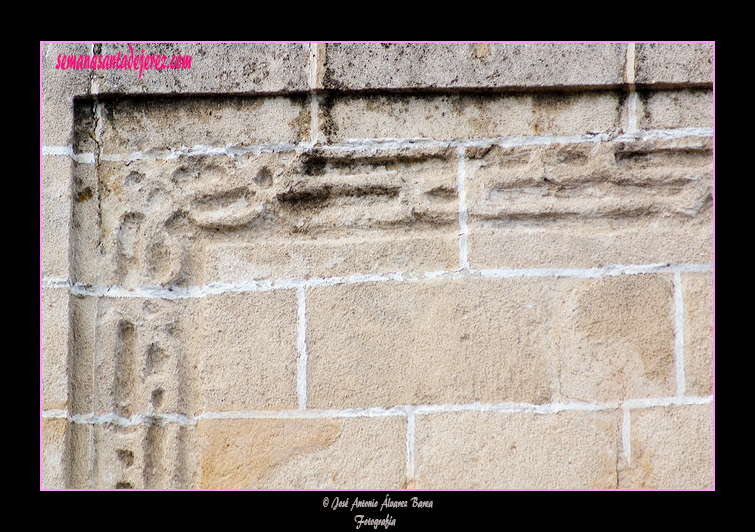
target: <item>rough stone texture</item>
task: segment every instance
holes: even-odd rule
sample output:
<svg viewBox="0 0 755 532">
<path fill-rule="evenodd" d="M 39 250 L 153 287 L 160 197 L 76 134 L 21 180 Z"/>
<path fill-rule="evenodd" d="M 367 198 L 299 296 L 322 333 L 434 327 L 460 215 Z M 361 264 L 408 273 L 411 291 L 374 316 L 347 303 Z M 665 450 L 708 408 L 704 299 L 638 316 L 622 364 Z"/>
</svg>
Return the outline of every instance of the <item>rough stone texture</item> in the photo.
<svg viewBox="0 0 755 532">
<path fill-rule="evenodd" d="M 74 120 L 74 97 L 87 94 L 90 87 L 90 71 L 80 70 L 61 70 L 55 68 L 59 54 L 81 55 L 90 53 L 91 45 L 81 43 L 75 44 L 44 43 L 41 48 L 42 120 L 42 146 L 70 146 L 73 140 Z"/>
<path fill-rule="evenodd" d="M 198 428 L 171 424 L 154 423 L 148 426 L 138 425 L 129 427 L 109 426 L 95 426 L 93 433 L 95 453 L 94 469 L 91 478 L 85 481 L 97 489 L 194 489 L 199 488 L 199 479 Z"/>
<path fill-rule="evenodd" d="M 564 297 L 561 312 L 568 327 L 557 327 L 554 332 L 560 355 L 559 371 L 561 400 L 592 402 L 604 402 L 644 397 L 664 397 L 673 395 L 676 390 L 674 362 L 674 320 L 673 287 L 670 275 L 634 275 L 590 280 Z"/>
<path fill-rule="evenodd" d="M 692 395 L 706 396 L 713 393 L 713 365 L 714 361 L 713 312 L 714 303 L 713 292 L 713 277 L 711 273 L 682 274 L 683 307 L 684 311 L 684 350 L 686 393 Z"/>
<path fill-rule="evenodd" d="M 631 461 L 628 470 L 620 474 L 620 488 L 661 489 L 709 489 L 713 487 L 713 405 L 684 405 L 635 410 L 631 411 Z"/>
<path fill-rule="evenodd" d="M 200 423 L 202 487 L 232 489 L 244 488 L 347 489 L 397 489 L 405 486 L 405 446 L 406 418 L 384 418 L 324 419 L 260 419 L 236 420 L 224 419 L 204 420 Z"/>
<path fill-rule="evenodd" d="M 462 412 L 417 416 L 415 434 L 416 447 L 415 456 L 416 488 L 421 489 L 600 489 L 615 488 L 618 482 L 617 467 L 621 445 L 620 411 L 598 412 L 583 412 L 569 411 L 549 415 L 522 413 Z"/>
<path fill-rule="evenodd" d="M 94 413 L 95 383 L 95 356 L 97 316 L 97 309 L 101 302 L 97 298 L 78 296 L 71 296 L 70 301 L 70 333 L 72 337 L 68 354 L 68 389 L 69 393 L 68 402 L 69 414 L 74 415 Z"/>
<path fill-rule="evenodd" d="M 70 260 L 71 202 L 71 186 L 73 162 L 68 157 L 44 156 L 42 161 L 42 277 L 68 277 Z"/>
<path fill-rule="evenodd" d="M 564 145 L 476 148 L 468 149 L 466 193 L 469 216 L 469 264 L 473 268 L 542 267 L 593 267 L 611 264 L 642 264 L 668 261 L 698 263 L 712 261 L 712 138 L 687 138 L 628 142 L 586 143 Z"/>
<path fill-rule="evenodd" d="M 65 437 L 67 422 L 65 419 L 48 419 L 41 420 L 42 445 L 41 468 L 41 489 L 60 489 L 65 488 L 66 466 Z"/>
<path fill-rule="evenodd" d="M 713 128 L 713 94 L 711 89 L 682 89 L 683 90 L 651 91 L 637 91 L 640 102 L 637 117 L 637 127 L 641 130 L 684 128 Z"/>
<path fill-rule="evenodd" d="M 326 49 L 326 63 L 322 81 L 323 88 L 345 90 L 422 88 L 498 88 L 587 87 L 614 87 L 624 82 L 625 44 L 579 44 L 427 43 L 368 43 L 356 44 L 328 43 Z"/>
<path fill-rule="evenodd" d="M 130 43 L 101 44 L 101 54 L 131 56 L 130 44 L 134 55 L 159 55 L 166 56 L 166 68 L 174 56 L 191 56 L 191 67 L 187 69 L 157 69 L 143 70 L 139 79 L 139 70 L 107 70 L 97 71 L 97 87 L 100 93 L 110 92 L 136 94 L 166 94 L 272 92 L 285 92 L 306 91 L 308 87 L 308 69 L 309 45 L 305 43 L 257 43 L 213 44 L 185 43 Z"/>
<path fill-rule="evenodd" d="M 597 402 L 672 395 L 675 389 L 673 350 L 673 288 L 670 276 L 640 275 L 601 279 L 495 279 L 423 281 L 406 285 L 388 282 L 318 288 L 307 292 L 308 407 L 316 408 L 347 408 L 417 404 L 578 401 Z"/>
<path fill-rule="evenodd" d="M 328 142 L 334 143 L 354 139 L 385 138 L 427 138 L 448 139 L 540 135 L 565 135 L 618 129 L 625 121 L 624 94 L 619 92 L 547 92 L 529 93 L 449 93 L 413 94 L 391 93 L 335 95 L 323 100 L 319 106 L 320 113 L 319 126 Z"/>
<path fill-rule="evenodd" d="M 219 148 L 269 143 L 292 143 L 309 140 L 309 106 L 305 106 L 305 97 L 293 97 L 236 96 L 208 98 L 204 97 L 133 99 L 102 99 L 103 126 L 101 139 L 104 155 L 117 154 L 127 159 L 134 151 L 158 154 L 163 150 L 178 149 L 182 147 L 207 146 Z"/>
<path fill-rule="evenodd" d="M 201 334 L 201 318 L 196 300 L 184 301 L 132 298 L 114 299 L 101 297 L 96 308 L 94 410 L 98 414 L 114 413 L 124 418 L 146 413 L 176 413 L 191 415 L 200 412 L 200 378 L 198 371 L 204 340 Z"/>
<path fill-rule="evenodd" d="M 41 359 L 42 369 L 42 409 L 64 409 L 68 407 L 68 382 L 69 316 L 69 294 L 67 288 L 42 288 L 42 355 Z"/>
<path fill-rule="evenodd" d="M 200 369 L 204 397 L 203 410 L 212 411 L 239 410 L 291 409 L 297 406 L 296 384 L 297 352 L 296 294 L 294 290 L 257 293 L 227 294 L 205 297 L 202 303 L 204 318 L 204 354 Z"/>
<path fill-rule="evenodd" d="M 643 84 L 711 84 L 713 80 L 713 57 L 714 45 L 710 43 L 637 43 L 635 52 L 636 70 L 635 83 Z"/>
</svg>

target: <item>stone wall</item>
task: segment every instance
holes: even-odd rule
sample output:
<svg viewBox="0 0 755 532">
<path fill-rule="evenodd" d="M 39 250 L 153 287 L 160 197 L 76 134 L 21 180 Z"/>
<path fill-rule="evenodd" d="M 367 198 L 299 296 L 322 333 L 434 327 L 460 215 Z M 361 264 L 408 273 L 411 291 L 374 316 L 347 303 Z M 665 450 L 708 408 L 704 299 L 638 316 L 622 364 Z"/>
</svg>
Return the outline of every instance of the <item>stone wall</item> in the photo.
<svg viewBox="0 0 755 532">
<path fill-rule="evenodd" d="M 42 414 L 41 486 L 51 488 L 713 488 L 713 44 L 144 44 L 41 44 L 42 61 Z"/>
</svg>

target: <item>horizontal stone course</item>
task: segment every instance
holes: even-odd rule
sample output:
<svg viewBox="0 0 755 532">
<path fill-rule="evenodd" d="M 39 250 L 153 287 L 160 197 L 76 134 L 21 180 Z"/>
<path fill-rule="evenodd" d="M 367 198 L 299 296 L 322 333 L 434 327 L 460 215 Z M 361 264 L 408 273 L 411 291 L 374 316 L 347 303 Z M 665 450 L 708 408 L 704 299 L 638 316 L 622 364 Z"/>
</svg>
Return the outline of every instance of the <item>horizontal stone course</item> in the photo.
<svg viewBox="0 0 755 532">
<path fill-rule="evenodd" d="M 417 416 L 415 432 L 415 465 L 417 488 L 422 489 L 605 489 L 616 488 L 618 481 L 617 464 L 621 445 L 620 412 L 614 410 L 605 412 L 563 412 L 556 414 L 460 412 Z"/>
</svg>

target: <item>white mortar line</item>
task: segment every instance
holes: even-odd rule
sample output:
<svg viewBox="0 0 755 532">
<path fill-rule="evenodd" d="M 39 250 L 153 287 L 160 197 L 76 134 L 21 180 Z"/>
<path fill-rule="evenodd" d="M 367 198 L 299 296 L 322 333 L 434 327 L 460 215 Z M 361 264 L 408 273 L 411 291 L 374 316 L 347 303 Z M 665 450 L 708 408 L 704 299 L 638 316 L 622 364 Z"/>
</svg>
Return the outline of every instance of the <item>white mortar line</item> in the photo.
<svg viewBox="0 0 755 532">
<path fill-rule="evenodd" d="M 322 146 L 329 151 L 373 151 L 389 149 L 446 147 L 486 147 L 494 145 L 508 147 L 595 142 L 666 139 L 689 137 L 713 137 L 713 128 L 680 128 L 660 130 L 629 131 L 617 137 L 610 133 L 595 133 L 555 136 L 543 136 L 497 137 L 455 140 L 451 139 L 440 140 L 419 138 L 391 139 L 348 139 L 342 145 Z M 313 144 L 303 142 L 299 144 L 287 143 L 269 143 L 245 146 L 229 145 L 222 147 L 203 145 L 185 146 L 164 150 L 153 149 L 122 154 L 104 154 L 101 160 L 115 162 L 127 162 L 139 160 L 170 160 L 185 156 L 226 156 L 233 157 L 250 153 L 254 154 L 293 151 L 305 151 L 312 148 Z M 71 157 L 79 163 L 95 163 L 95 154 L 90 152 L 74 154 L 72 146 L 42 146 L 42 155 Z"/>
<path fill-rule="evenodd" d="M 459 267 L 464 270 L 469 269 L 468 255 L 467 250 L 467 222 L 468 216 L 466 202 L 466 197 L 465 182 L 466 176 L 465 159 L 465 148 L 460 145 L 457 149 L 457 186 L 459 206 L 459 258 Z"/>
<path fill-rule="evenodd" d="M 307 360 L 306 343 L 306 315 L 305 288 L 302 286 L 297 289 L 297 351 L 298 355 L 297 368 L 297 391 L 299 407 L 300 411 L 306 409 L 307 396 L 306 379 Z"/>
<path fill-rule="evenodd" d="M 406 476 L 408 480 L 414 479 L 415 473 L 415 419 L 414 410 L 412 407 L 408 407 L 406 411 L 407 419 L 406 450 Z"/>
<path fill-rule="evenodd" d="M 676 396 L 683 397 L 686 392 L 686 385 L 684 357 L 684 325 L 683 300 L 681 282 L 681 273 L 676 271 L 673 278 L 674 292 L 675 320 L 675 361 L 677 392 Z"/>
<path fill-rule="evenodd" d="M 555 268 L 533 269 L 528 268 L 467 270 L 425 272 L 422 277 L 406 275 L 402 271 L 383 274 L 357 274 L 327 278 L 265 280 L 230 283 L 215 282 L 204 286 L 175 287 L 149 286 L 145 285 L 132 289 L 100 284 L 76 283 L 70 287 L 71 294 L 94 297 L 175 299 L 200 298 L 216 294 L 310 288 L 348 284 L 357 284 L 369 282 L 416 282 L 422 279 L 457 279 L 475 277 L 485 278 L 548 277 L 595 278 L 628 275 L 712 271 L 713 265 L 708 263 L 700 264 L 675 264 L 661 263 L 645 265 L 612 265 L 601 268 Z M 59 288 L 68 286 L 69 279 L 60 277 L 43 278 L 42 287 Z"/>
<path fill-rule="evenodd" d="M 42 418 L 65 418 L 74 423 L 89 424 L 115 424 L 121 426 L 149 424 L 155 421 L 163 423 L 193 424 L 203 419 L 301 419 L 379 417 L 389 417 L 404 416 L 414 418 L 418 415 L 464 412 L 519 413 L 554 414 L 565 411 L 600 411 L 621 409 L 626 412 L 630 410 L 669 406 L 713 404 L 713 395 L 708 396 L 665 397 L 630 399 L 622 402 L 588 403 L 579 402 L 539 404 L 523 403 L 486 403 L 423 405 L 406 405 L 387 408 L 382 407 L 322 410 L 308 409 L 249 411 L 208 411 L 193 417 L 177 413 L 155 414 L 136 414 L 130 418 L 124 418 L 112 413 L 102 415 L 88 414 L 68 415 L 65 410 L 53 409 L 42 412 Z M 412 424 L 412 439 L 414 429 Z M 407 432 L 408 439 L 410 427 Z"/>
<path fill-rule="evenodd" d="M 631 422 L 630 409 L 626 406 L 621 407 L 623 411 L 622 428 L 622 446 L 626 461 L 628 466 L 631 466 Z"/>
</svg>

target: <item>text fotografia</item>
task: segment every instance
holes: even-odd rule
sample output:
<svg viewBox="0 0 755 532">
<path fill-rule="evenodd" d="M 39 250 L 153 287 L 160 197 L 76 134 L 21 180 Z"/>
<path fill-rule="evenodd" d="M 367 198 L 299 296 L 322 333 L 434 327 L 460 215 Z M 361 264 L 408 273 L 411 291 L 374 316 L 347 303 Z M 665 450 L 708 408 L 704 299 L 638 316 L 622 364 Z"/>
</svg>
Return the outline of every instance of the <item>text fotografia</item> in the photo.
<svg viewBox="0 0 755 532">
<path fill-rule="evenodd" d="M 379 508 L 379 511 L 395 508 L 433 508 L 433 501 L 424 501 L 414 497 L 408 500 L 403 500 L 395 501 L 390 498 L 387 494 L 381 505 L 376 499 L 367 500 L 356 498 L 350 505 L 349 498 L 342 500 L 336 497 L 331 501 L 326 497 L 323 500 L 323 506 L 327 507 L 329 505 L 334 510 L 341 508 L 350 508 L 350 511 L 363 508 Z"/>
<path fill-rule="evenodd" d="M 138 70 L 140 80 L 144 70 L 186 69 L 191 68 L 192 56 L 186 55 L 173 55 L 169 61 L 166 55 L 145 55 L 143 48 L 140 54 L 134 55 L 133 47 L 129 45 L 130 55 L 121 55 L 120 51 L 115 55 L 67 55 L 59 54 L 55 68 L 63 70 L 69 69 L 84 70 L 110 70 L 114 69 L 129 70 Z"/>
</svg>

